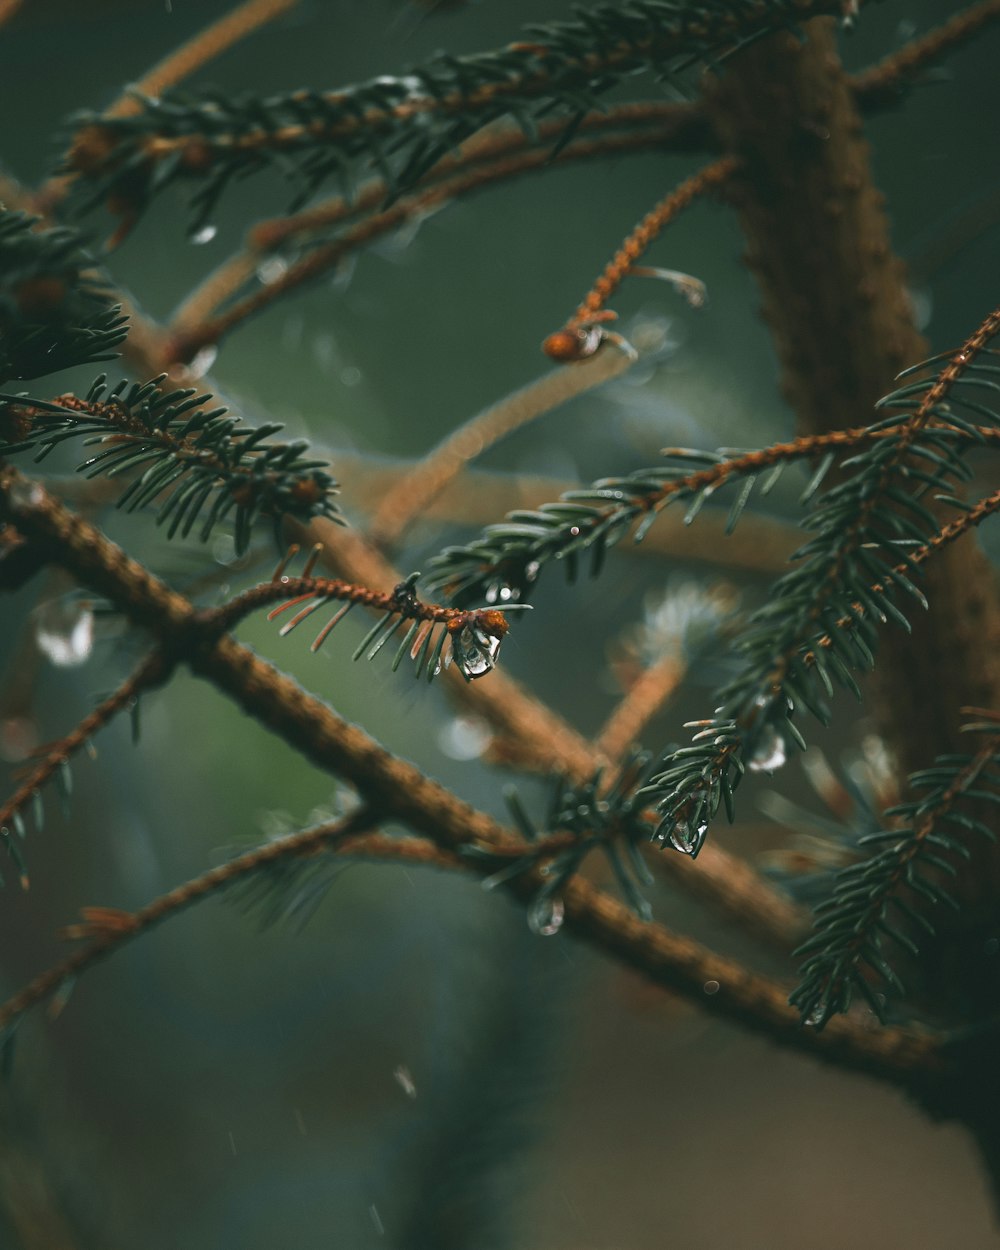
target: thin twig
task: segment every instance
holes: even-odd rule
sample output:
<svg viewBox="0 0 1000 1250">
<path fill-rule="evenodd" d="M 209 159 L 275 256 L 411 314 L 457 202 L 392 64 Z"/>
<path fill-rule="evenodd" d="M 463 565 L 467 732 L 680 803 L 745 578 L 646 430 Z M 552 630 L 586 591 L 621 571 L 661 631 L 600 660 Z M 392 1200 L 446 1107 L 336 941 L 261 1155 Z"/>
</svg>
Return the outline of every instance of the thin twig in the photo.
<svg viewBox="0 0 1000 1250">
<path fill-rule="evenodd" d="M 461 425 L 399 481 L 395 489 L 384 497 L 372 517 L 369 530 L 370 538 L 384 547 L 392 545 L 416 516 L 474 459 L 513 431 L 549 413 L 571 399 L 624 373 L 638 359 L 635 353 L 623 343 L 608 342 L 602 350 L 573 370 L 558 369 L 514 392 Z"/>
<path fill-rule="evenodd" d="M 601 335 L 593 332 L 594 326 L 615 316 L 606 309 L 607 301 L 668 223 L 699 197 L 723 185 L 740 165 L 739 158 L 727 154 L 709 164 L 675 188 L 644 217 L 627 237 L 583 301 L 563 329 L 549 336 L 543 344 L 543 350 L 554 359 L 562 361 L 576 361 L 594 351 L 601 340 Z"/>
<path fill-rule="evenodd" d="M 862 110 L 875 109 L 896 102 L 903 89 L 913 81 L 918 74 L 971 40 L 1000 19 L 1000 0 L 982 0 L 953 16 L 941 26 L 908 43 L 873 66 L 853 76 L 850 81 Z"/>
</svg>

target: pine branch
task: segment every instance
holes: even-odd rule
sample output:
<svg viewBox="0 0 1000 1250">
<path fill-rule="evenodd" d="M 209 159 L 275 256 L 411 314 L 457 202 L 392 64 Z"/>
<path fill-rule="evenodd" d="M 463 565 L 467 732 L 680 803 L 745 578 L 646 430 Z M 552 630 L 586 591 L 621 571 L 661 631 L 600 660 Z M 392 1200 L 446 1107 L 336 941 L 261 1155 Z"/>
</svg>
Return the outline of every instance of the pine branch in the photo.
<svg viewBox="0 0 1000 1250">
<path fill-rule="evenodd" d="M 0 207 L 0 384 L 45 376 L 73 366 L 111 359 L 127 332 L 120 306 L 112 306 L 109 291 L 92 275 L 93 260 L 83 249 L 79 233 L 68 228 L 37 229 L 39 219 Z"/>
<path fill-rule="evenodd" d="M 382 77 L 344 90 L 322 94 L 303 91 L 268 99 L 208 97 L 194 103 L 172 95 L 144 102 L 143 113 L 120 119 L 85 113 L 72 120 L 77 130 L 65 169 L 91 185 L 88 206 L 103 199 L 130 224 L 160 190 L 178 180 L 195 180 L 192 230 L 202 228 L 231 180 L 275 163 L 298 187 L 296 199 L 301 205 L 332 175 L 353 182 L 374 166 L 399 195 L 456 146 L 485 125 L 511 113 L 528 135 L 541 117 L 557 112 L 567 118 L 567 138 L 586 114 L 600 107 L 602 95 L 639 69 L 667 72 L 685 59 L 700 59 L 736 48 L 768 32 L 840 9 L 839 0 L 704 1 L 695 12 L 673 0 L 643 0 L 642 4 L 594 6 L 568 21 L 532 25 L 525 41 L 498 51 L 458 58 L 444 55 L 400 78 Z"/>
<path fill-rule="evenodd" d="M 668 753 L 646 788 L 644 799 L 663 814 L 657 837 L 682 853 L 697 856 L 721 802 L 733 820 L 734 792 L 746 769 L 770 772 L 784 764 L 790 742 L 804 748 L 805 740 L 791 718 L 800 704 L 825 724 L 832 714 L 826 701 L 837 685 L 859 693 L 852 671 L 873 668 L 877 621 L 891 619 L 906 625 L 906 617 L 891 600 L 897 586 L 927 604 L 909 577 L 913 570 L 901 543 L 934 543 L 937 521 L 918 499 L 919 493 L 968 474 L 951 443 L 954 429 L 974 439 L 975 427 L 954 410 L 960 404 L 998 428 L 1000 418 L 984 405 L 966 398 L 960 388 L 971 384 L 995 388 L 987 366 L 977 359 L 1000 329 L 1000 310 L 990 315 L 958 351 L 943 355 L 944 365 L 934 378 L 904 386 L 880 402 L 880 406 L 913 411 L 902 423 L 896 416 L 881 424 L 893 432 L 848 462 L 852 475 L 824 495 L 807 523 L 815 535 L 797 554 L 799 564 L 775 585 L 766 605 L 753 614 L 736 646 L 744 658 L 744 671 L 720 691 L 720 706 L 713 717 L 689 724 L 698 730 L 690 746 Z M 914 456 L 931 463 L 930 473 L 916 465 Z M 908 495 L 901 487 L 916 482 L 918 492 Z M 817 635 L 829 639 L 828 646 L 815 646 Z"/>
<path fill-rule="evenodd" d="M 200 521 L 200 540 L 206 541 L 219 523 L 232 518 L 237 553 L 247 550 L 254 522 L 263 514 L 277 524 L 286 513 L 304 519 L 322 515 L 337 520 L 338 509 L 332 500 L 338 486 L 326 470 L 326 461 L 306 457 L 307 442 L 284 443 L 271 441 L 282 425 L 244 426 L 222 406 L 209 407 L 212 396 L 192 389 L 164 390 L 165 375 L 144 384 L 122 382 L 109 391 L 103 374 L 83 399 L 66 394 L 53 403 L 24 396 L 0 394 L 0 452 L 8 456 L 23 450 L 34 450 L 36 464 L 63 442 L 78 438 L 99 450 L 81 463 L 78 470 L 89 477 L 128 474 L 133 478 L 116 500 L 117 506 L 130 512 L 154 503 L 158 525 L 166 525 L 168 537 L 187 537 Z"/>
<path fill-rule="evenodd" d="M 69 760 L 120 712 L 133 706 L 139 695 L 153 686 L 161 684 L 170 676 L 171 663 L 161 650 L 157 649 L 147 657 L 131 676 L 79 723 L 69 734 L 46 747 L 43 758 L 31 768 L 13 795 L 0 806 L 0 839 L 16 865 L 22 888 L 28 890 L 29 880 L 19 842 L 26 837 L 27 827 L 23 814 L 30 804 L 33 810 L 36 829 L 41 832 L 43 813 L 40 791 L 55 775 L 61 778 L 64 793 L 70 793 Z"/>
<path fill-rule="evenodd" d="M 563 718 L 501 670 L 488 682 L 471 685 L 455 676 L 449 690 L 470 714 L 485 719 L 495 734 L 494 745 L 510 751 L 512 765 L 520 767 L 525 757 L 530 757 L 532 770 L 560 776 L 584 786 L 596 772 L 615 763 L 602 756 Z M 704 903 L 770 943 L 785 948 L 802 933 L 802 915 L 749 864 L 716 846 L 709 846 L 695 871 L 689 862 L 678 857 L 661 858 L 657 868 L 689 896 Z M 324 545 L 324 560 L 341 575 L 365 584 L 390 584 L 399 575 L 371 545 L 352 529 Z M 325 539 L 329 525 L 317 520 L 303 535 L 303 541 Z"/>
<path fill-rule="evenodd" d="M 690 524 L 722 486 L 739 479 L 744 483 L 730 511 L 727 533 L 733 531 L 758 485 L 761 496 L 772 490 L 789 462 L 819 458 L 819 464 L 801 498 L 803 502 L 814 494 L 833 465 L 836 452 L 896 437 L 900 421 L 878 427 L 861 427 L 801 438 L 755 451 L 737 453 L 724 449 L 712 453 L 681 448 L 664 451 L 668 463 L 620 478 L 602 479 L 585 488 L 564 492 L 557 502 L 509 512 L 502 522 L 488 527 L 471 543 L 447 548 L 429 561 L 424 583 L 429 589 L 444 590 L 457 603 L 503 595 L 505 599 L 525 598 L 550 560 L 563 560 L 570 580 L 575 577 L 581 555 L 589 551 L 592 573 L 601 571 L 607 551 L 629 533 L 640 543 L 668 504 L 682 501 L 690 504 L 684 521 Z M 1000 444 L 1000 428 L 979 426 L 935 430 L 938 450 L 928 452 L 958 466 L 951 447 L 967 443 Z M 692 472 L 691 464 L 706 465 Z"/>
<path fill-rule="evenodd" d="M 887 939 L 914 955 L 920 952 L 910 932 L 919 929 L 933 936 L 934 926 L 925 914 L 929 905 L 945 904 L 959 910 L 959 903 L 941 883 L 941 875 L 955 877 L 971 854 L 966 844 L 971 833 L 996 843 L 996 831 L 963 807 L 986 802 L 1000 803 L 1000 716 L 987 712 L 986 720 L 965 725 L 966 732 L 986 734 L 982 747 L 972 756 L 940 756 L 933 767 L 911 775 L 909 788 L 924 792 L 922 797 L 887 809 L 888 827 L 860 839 L 860 845 L 873 848 L 873 855 L 845 868 L 837 876 L 830 895 L 816 910 L 816 932 L 796 953 L 805 956 L 801 982 L 789 1000 L 801 1012 L 804 1023 L 821 1028 L 837 1013 L 847 1012 L 855 993 L 861 993 L 879 1018 L 883 1018 L 883 997 L 876 992 L 867 975 L 871 970 L 891 988 L 901 993 L 903 985 L 884 952 Z"/>
</svg>

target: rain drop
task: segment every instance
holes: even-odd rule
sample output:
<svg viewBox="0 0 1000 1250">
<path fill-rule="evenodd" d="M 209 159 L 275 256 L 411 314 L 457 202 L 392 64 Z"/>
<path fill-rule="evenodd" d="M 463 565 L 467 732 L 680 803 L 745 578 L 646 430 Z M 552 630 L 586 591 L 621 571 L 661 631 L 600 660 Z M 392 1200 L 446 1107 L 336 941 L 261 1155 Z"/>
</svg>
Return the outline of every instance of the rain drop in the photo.
<svg viewBox="0 0 1000 1250">
<path fill-rule="evenodd" d="M 217 231 L 217 227 L 210 224 L 206 224 L 194 233 L 191 237 L 194 244 L 201 245 L 208 244 L 216 237 Z"/>
<path fill-rule="evenodd" d="M 11 505 L 15 508 L 31 508 L 40 505 L 44 499 L 44 492 L 40 484 L 27 478 L 23 478 L 12 483 L 8 491 L 8 497 Z"/>
<path fill-rule="evenodd" d="M 528 925 L 532 932 L 540 936 L 553 936 L 558 933 L 562 926 L 564 918 L 564 906 L 561 899 L 545 897 L 534 901 L 528 913 Z"/>
<path fill-rule="evenodd" d="M 693 858 L 697 856 L 704 842 L 708 829 L 707 822 L 699 823 L 693 830 L 687 821 L 679 821 L 670 830 L 667 836 L 671 846 L 681 854 L 689 855 Z"/>
<path fill-rule="evenodd" d="M 452 653 L 456 664 L 468 681 L 477 678 L 490 672 L 495 668 L 501 640 L 472 625 L 467 625 L 452 637 Z"/>
<path fill-rule="evenodd" d="M 703 992 L 707 995 L 711 996 L 717 994 L 720 989 L 720 983 L 716 980 L 712 979 L 705 982 L 703 986 Z"/>
<path fill-rule="evenodd" d="M 40 651 L 55 665 L 61 667 L 75 667 L 85 662 L 91 654 L 94 640 L 94 615 L 88 603 L 75 598 L 65 598 L 49 602 L 38 609 L 35 615 L 35 640 Z"/>
<path fill-rule="evenodd" d="M 261 263 L 257 268 L 257 277 L 263 286 L 271 285 L 279 281 L 288 272 L 288 262 L 279 257 L 271 257 Z"/>
<path fill-rule="evenodd" d="M 492 739 L 492 735 L 485 721 L 478 717 L 458 716 L 451 719 L 438 733 L 438 742 L 442 751 L 452 759 L 466 761 L 478 758 L 483 754 Z"/>
<path fill-rule="evenodd" d="M 394 1069 L 393 1076 L 406 1096 L 411 1099 L 416 1099 L 417 1095 L 417 1089 L 411 1073 L 406 1065 L 399 1065 Z"/>
<path fill-rule="evenodd" d="M 825 1022 L 826 1013 L 822 1003 L 812 1009 L 806 1016 L 803 1021 L 804 1025 L 811 1027 L 819 1027 Z"/>
<path fill-rule="evenodd" d="M 785 764 L 787 757 L 786 743 L 781 734 L 772 725 L 764 725 L 760 731 L 753 751 L 748 761 L 749 771 L 772 773 Z"/>
</svg>

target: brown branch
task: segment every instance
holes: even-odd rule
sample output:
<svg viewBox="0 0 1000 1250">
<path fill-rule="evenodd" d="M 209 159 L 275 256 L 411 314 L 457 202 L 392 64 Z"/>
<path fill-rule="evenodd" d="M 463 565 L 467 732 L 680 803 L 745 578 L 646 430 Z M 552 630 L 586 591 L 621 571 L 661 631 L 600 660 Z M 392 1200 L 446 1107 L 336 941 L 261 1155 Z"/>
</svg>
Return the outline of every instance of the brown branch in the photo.
<svg viewBox="0 0 1000 1250">
<path fill-rule="evenodd" d="M 875 110 L 897 102 L 904 89 L 924 70 L 970 41 L 1000 19 L 1000 0 L 982 0 L 954 15 L 943 24 L 924 35 L 911 41 L 873 66 L 853 76 L 850 81 L 859 105 L 865 111 Z"/>
<path fill-rule="evenodd" d="M 671 130 L 644 129 L 622 135 L 616 134 L 573 143 L 552 159 L 550 146 L 538 146 L 470 167 L 400 198 L 388 208 L 372 212 L 344 231 L 335 240 L 316 246 L 274 281 L 235 302 L 221 312 L 201 320 L 192 320 L 209 300 L 200 294 L 180 310 L 175 320 L 180 328 L 169 350 L 172 360 L 189 360 L 204 347 L 218 342 L 225 334 L 284 295 L 321 276 L 340 263 L 344 257 L 388 233 L 396 230 L 414 218 L 426 215 L 451 200 L 513 177 L 581 160 L 625 152 L 658 149 Z M 210 296 L 215 300 L 236 274 L 246 272 L 238 258 L 226 272 L 211 281 Z"/>
<path fill-rule="evenodd" d="M 0 26 L 2 26 L 10 20 L 23 5 L 24 0 L 0 0 Z"/>
<path fill-rule="evenodd" d="M 566 927 L 602 952 L 612 949 L 618 958 L 648 978 L 698 1003 L 713 1014 L 815 1057 L 904 1085 L 915 1076 L 924 1079 L 944 1070 L 939 1037 L 928 1032 L 889 1028 L 874 1034 L 856 1019 L 839 1018 L 820 1033 L 802 1030 L 797 1013 L 788 1008 L 786 988 L 658 924 L 642 923 L 622 904 L 578 878 L 568 883 L 563 900 Z M 81 922 L 65 930 L 68 938 L 86 940 L 87 944 L 35 979 L 0 1006 L 0 1032 L 34 1006 L 57 994 L 60 988 L 157 924 L 281 860 L 325 853 L 485 872 L 490 871 L 476 859 L 467 859 L 424 838 L 399 838 L 360 832 L 378 816 L 364 807 L 342 821 L 267 843 L 187 882 L 133 913 L 105 907 L 84 908 Z M 523 873 L 504 884 L 514 895 L 528 899 L 538 886 L 538 878 Z M 505 849 L 513 855 L 526 847 L 509 838 Z M 718 992 L 708 997 L 703 990 L 708 982 L 718 983 Z"/>
<path fill-rule="evenodd" d="M 542 348 L 554 360 L 576 361 L 593 353 L 602 340 L 598 324 L 614 318 L 615 314 L 606 311 L 606 303 L 627 275 L 634 270 L 636 263 L 669 222 L 699 197 L 723 185 L 738 168 L 739 160 L 729 154 L 712 162 L 676 187 L 645 216 L 627 237 L 583 301 L 563 329 L 547 337 Z"/>
<path fill-rule="evenodd" d="M 553 410 L 569 400 L 625 372 L 637 359 L 636 354 L 625 346 L 610 342 L 602 350 L 573 370 L 557 370 L 514 392 L 461 425 L 404 476 L 374 511 L 369 528 L 370 539 L 383 546 L 392 545 L 408 526 L 469 463 L 507 435 Z"/>
<path fill-rule="evenodd" d="M 172 664 L 161 649 L 157 649 L 148 656 L 131 675 L 107 698 L 103 701 L 68 734 L 48 746 L 42 759 L 29 772 L 14 794 L 0 808 L 0 827 L 5 833 L 19 812 L 31 801 L 38 790 L 96 733 L 145 690 L 164 681 L 169 675 Z M 22 888 L 28 889 L 28 877 L 22 874 L 21 880 Z"/>
</svg>

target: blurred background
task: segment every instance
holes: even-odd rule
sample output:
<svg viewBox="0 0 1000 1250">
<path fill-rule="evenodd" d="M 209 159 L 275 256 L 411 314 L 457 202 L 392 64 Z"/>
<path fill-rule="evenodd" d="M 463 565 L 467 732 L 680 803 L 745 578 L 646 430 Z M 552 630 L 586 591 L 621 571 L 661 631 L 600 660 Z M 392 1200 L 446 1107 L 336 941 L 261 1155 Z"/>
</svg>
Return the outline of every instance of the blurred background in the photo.
<svg viewBox="0 0 1000 1250">
<path fill-rule="evenodd" d="M 825 1069 L 715 1022 L 560 936 L 531 935 L 521 910 L 466 879 L 388 865 L 353 865 L 339 875 L 308 926 L 263 925 L 261 910 L 215 899 L 145 938 L 84 978 L 56 1023 L 37 1013 L 21 1028 L 13 1077 L 0 1095 L 0 1246 L 5 1250 L 270 1250 L 274 1247 L 418 1250 L 683 1250 L 991 1247 L 999 1241 L 973 1148 L 958 1129 L 933 1125 L 890 1089 Z M 422 454 L 465 418 L 546 371 L 538 342 L 562 324 L 625 233 L 698 159 L 641 155 L 547 172 L 494 188 L 362 253 L 355 263 L 246 324 L 222 345 L 210 381 L 249 420 L 277 419 L 330 454 L 352 517 L 373 506 L 351 477 Z M 334 785 L 202 684 L 184 676 L 143 702 L 140 746 L 122 722 L 99 735 L 97 761 L 79 760 L 68 815 L 50 795 L 45 832 L 29 837 L 30 894 L 8 884 L 0 901 L 0 986 L 6 995 L 60 955 L 56 931 L 90 903 L 133 909 L 240 848 L 323 818 L 338 802 Z M 632 280 L 615 300 L 626 334 L 647 347 L 633 372 L 521 431 L 482 459 L 490 483 L 530 474 L 569 484 L 652 464 L 661 446 L 756 446 L 792 431 L 733 216 L 704 202 L 672 224 L 649 261 L 694 273 L 708 285 L 708 307 L 693 311 L 666 285 Z M 997 35 L 949 60 L 949 73 L 870 125 L 877 175 L 887 193 L 897 245 L 910 264 L 915 312 L 937 351 L 961 339 L 993 303 L 998 265 L 996 165 L 982 159 L 983 119 L 995 114 Z M 706 560 L 616 552 L 599 582 L 568 589 L 553 569 L 502 654 L 505 667 L 591 736 L 615 706 L 626 661 L 668 629 L 698 588 L 760 598 L 761 576 L 737 541 Z M 51 170 L 68 113 L 107 106 L 125 85 L 230 6 L 217 0 L 29 0 L 0 34 L 0 159 L 6 172 L 35 184 Z M 429 10 L 389 0 L 305 0 L 290 14 L 223 56 L 185 86 L 263 93 L 329 87 L 403 69 L 441 47 L 458 54 L 508 43 L 527 21 L 570 14 L 565 0 L 493 0 Z M 483 763 L 489 731 L 449 705 L 445 692 L 348 658 L 365 624 L 353 615 L 320 654 L 253 619 L 242 637 L 379 739 L 484 809 L 503 815 L 502 777 Z M 38 586 L 0 605 L 4 794 L 25 748 L 65 732 L 128 671 L 139 645 L 103 620 L 85 664 L 54 669 L 36 648 Z M 261 175 L 227 193 L 205 245 L 188 240 L 180 192 L 166 194 L 109 262 L 115 278 L 150 316 L 164 319 L 201 277 L 238 247 L 249 223 L 284 210 L 288 189 Z M 170 550 L 151 520 L 107 514 L 100 524 L 182 588 L 215 564 L 215 595 L 269 575 L 274 552 L 234 565 L 231 545 Z M 954 11 L 938 0 L 876 5 L 844 45 L 849 65 L 860 68 Z M 746 791 L 743 826 L 716 834 L 738 855 L 781 849 L 789 833 L 758 810 L 772 787 L 817 808 L 798 761 Z M 661 883 L 650 892 L 657 917 L 729 953 L 748 954 L 741 937 Z M 652 748 L 679 736 L 681 721 L 705 713 L 723 661 L 707 658 L 645 737 Z M 872 727 L 851 712 L 817 740 L 835 769 L 853 768 Z M 757 531 L 783 552 L 800 479 L 789 474 Z M 465 531 L 444 522 L 414 530 L 398 561 L 409 570 Z M 99 212 L 86 222 L 98 242 L 111 228 Z M 529 779 L 520 792 L 537 811 L 542 789 Z M 787 977 L 791 969 L 754 951 L 757 963 Z M 56 602 L 67 588 L 50 580 L 42 595 Z"/>
</svg>

